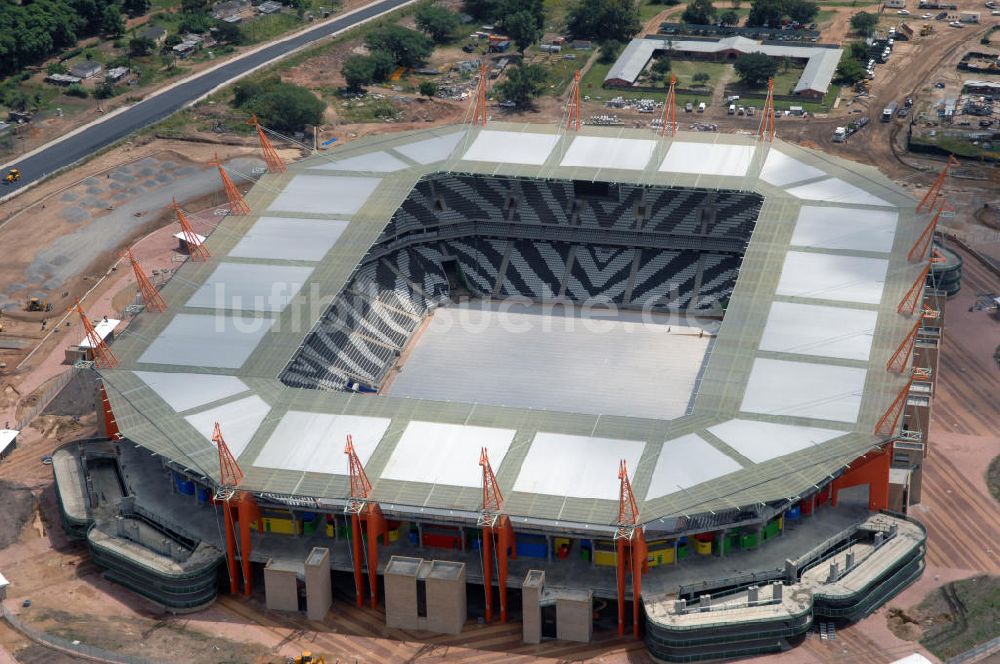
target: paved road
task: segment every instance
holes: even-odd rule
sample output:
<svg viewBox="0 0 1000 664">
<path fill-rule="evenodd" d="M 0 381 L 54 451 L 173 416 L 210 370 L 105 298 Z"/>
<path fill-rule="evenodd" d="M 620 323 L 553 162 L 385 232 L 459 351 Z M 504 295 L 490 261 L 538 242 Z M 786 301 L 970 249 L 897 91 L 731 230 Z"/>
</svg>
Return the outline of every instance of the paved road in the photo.
<svg viewBox="0 0 1000 664">
<path fill-rule="evenodd" d="M 369 18 L 385 13 L 405 4 L 409 0 L 379 0 L 350 15 L 304 32 L 291 39 L 269 46 L 181 84 L 164 93 L 141 102 L 118 114 L 75 135 L 50 145 L 41 151 L 16 163 L 22 173 L 22 181 L 0 188 L 0 196 L 12 193 L 18 189 L 55 171 L 70 165 L 142 128 L 162 120 L 213 89 L 258 66 L 267 63 L 300 47 L 353 26 Z"/>
</svg>

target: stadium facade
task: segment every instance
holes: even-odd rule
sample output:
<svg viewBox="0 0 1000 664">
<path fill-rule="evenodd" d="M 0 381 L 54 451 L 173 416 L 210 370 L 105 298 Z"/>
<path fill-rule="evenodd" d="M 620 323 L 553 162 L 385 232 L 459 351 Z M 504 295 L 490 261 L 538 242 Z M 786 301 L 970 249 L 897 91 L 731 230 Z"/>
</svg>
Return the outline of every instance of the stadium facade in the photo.
<svg viewBox="0 0 1000 664">
<path fill-rule="evenodd" d="M 486 448 L 513 532 L 510 589 L 521 592 L 524 570 L 544 570 L 550 595 L 523 592 L 525 634 L 560 592 L 580 602 L 580 591 L 624 604 L 618 465 L 624 459 L 636 501 L 643 559 L 630 580 L 650 649 L 656 656 L 679 661 L 774 650 L 794 642 L 821 616 L 857 620 L 920 574 L 925 534 L 917 522 L 877 512 L 908 503 L 890 490 L 890 472 L 917 473 L 924 448 L 913 423 L 910 330 L 938 325 L 923 308 L 926 255 L 910 260 L 928 221 L 904 192 L 873 169 L 789 144 L 731 135 L 682 133 L 665 140 L 642 130 L 588 127 L 574 134 L 549 126 L 492 124 L 488 127 L 455 126 L 362 139 L 261 178 L 247 197 L 254 215 L 224 218 L 207 241 L 211 261 L 188 261 L 162 291 L 168 312 L 139 314 L 114 344 L 118 367 L 100 370 L 109 433 L 119 440 L 125 500 L 120 516 L 180 537 L 203 570 L 207 543 L 222 549 L 218 527 L 219 454 L 211 436 L 217 422 L 244 475 L 238 488 L 253 500 L 256 533 L 241 540 L 245 583 L 282 560 L 302 559 L 314 545 L 327 547 L 334 570 L 369 570 L 376 600 L 383 571 L 390 623 L 402 597 L 388 587 L 413 557 L 465 562 L 464 582 L 484 583 L 481 449 Z M 349 514 L 354 504 L 344 443 L 348 435 L 371 484 L 370 499 L 387 521 L 380 538 L 365 539 L 368 562 L 358 560 Z M 75 528 L 104 514 L 82 499 L 63 511 Z M 67 448 L 74 483 L 87 487 L 85 453 Z M 900 460 L 893 441 L 908 439 L 913 458 Z"/>
</svg>

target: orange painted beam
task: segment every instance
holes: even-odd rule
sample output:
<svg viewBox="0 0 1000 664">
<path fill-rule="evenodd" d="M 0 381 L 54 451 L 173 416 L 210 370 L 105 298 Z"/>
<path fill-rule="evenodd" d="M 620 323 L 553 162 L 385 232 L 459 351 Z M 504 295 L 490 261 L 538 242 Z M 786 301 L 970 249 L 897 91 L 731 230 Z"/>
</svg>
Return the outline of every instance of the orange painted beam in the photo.
<svg viewBox="0 0 1000 664">
<path fill-rule="evenodd" d="M 869 510 L 876 511 L 889 508 L 889 475 L 892 453 L 892 446 L 891 442 L 876 452 L 871 452 L 852 462 L 850 469 L 832 482 L 831 506 L 836 506 L 839 491 L 851 487 L 865 484 L 869 485 Z"/>
<path fill-rule="evenodd" d="M 364 597 L 361 564 L 361 537 L 360 516 L 356 514 L 351 515 L 352 527 L 352 559 L 354 576 L 356 591 L 356 604 L 359 609 L 364 606 Z"/>
</svg>

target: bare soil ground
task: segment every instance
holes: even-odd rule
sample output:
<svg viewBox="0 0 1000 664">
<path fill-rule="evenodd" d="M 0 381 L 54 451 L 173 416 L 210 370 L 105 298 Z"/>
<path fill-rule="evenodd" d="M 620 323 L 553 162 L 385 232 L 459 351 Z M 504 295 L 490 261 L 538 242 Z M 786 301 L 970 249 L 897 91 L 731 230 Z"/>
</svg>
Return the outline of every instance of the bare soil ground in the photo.
<svg viewBox="0 0 1000 664">
<path fill-rule="evenodd" d="M 4 505 L 0 513 L 0 550 L 17 541 L 19 533 L 31 517 L 35 508 L 35 499 L 29 488 L 0 479 L 0 502 Z"/>
</svg>

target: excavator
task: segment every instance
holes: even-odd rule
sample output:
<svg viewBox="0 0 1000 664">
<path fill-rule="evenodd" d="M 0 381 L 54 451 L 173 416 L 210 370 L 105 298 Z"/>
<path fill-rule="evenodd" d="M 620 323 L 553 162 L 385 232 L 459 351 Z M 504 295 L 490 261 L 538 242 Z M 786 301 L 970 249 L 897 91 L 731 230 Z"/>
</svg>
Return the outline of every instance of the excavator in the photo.
<svg viewBox="0 0 1000 664">
<path fill-rule="evenodd" d="M 301 655 L 297 657 L 289 657 L 287 661 L 290 664 L 326 664 L 325 658 L 321 656 L 313 656 L 311 652 L 307 651 L 303 651 Z"/>
<path fill-rule="evenodd" d="M 4 184 L 11 184 L 20 180 L 21 178 L 21 172 L 16 168 L 11 168 L 6 175 L 4 179 Z"/>
</svg>

